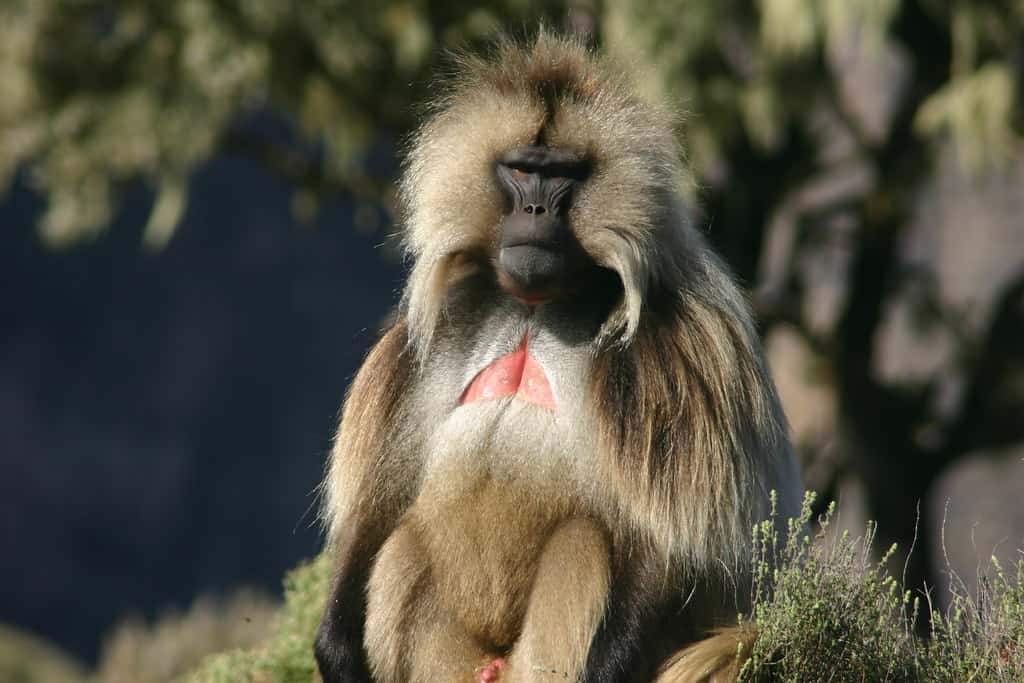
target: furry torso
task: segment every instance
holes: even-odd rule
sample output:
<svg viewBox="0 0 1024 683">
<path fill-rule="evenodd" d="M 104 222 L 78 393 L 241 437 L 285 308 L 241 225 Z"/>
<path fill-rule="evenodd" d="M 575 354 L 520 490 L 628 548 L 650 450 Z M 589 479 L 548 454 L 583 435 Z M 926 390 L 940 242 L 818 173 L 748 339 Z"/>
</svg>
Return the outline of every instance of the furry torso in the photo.
<svg viewBox="0 0 1024 683">
<path fill-rule="evenodd" d="M 438 333 L 436 356 L 429 356 L 415 387 L 431 409 L 416 420 L 424 431 L 425 476 L 406 518 L 419 529 L 437 580 L 448 586 L 441 594 L 460 597 L 447 606 L 467 623 L 479 625 L 481 637 L 503 646 L 514 641 L 537 559 L 546 537 L 561 521 L 578 516 L 593 516 L 604 507 L 592 498 L 598 446 L 592 400 L 588 400 L 587 375 L 591 368 L 593 339 L 570 330 L 598 328 L 596 312 L 569 301 L 530 307 L 495 290 L 489 290 L 490 304 L 474 307 L 458 302 L 452 310 L 473 310 L 478 317 L 453 320 Z M 480 373 L 504 357 L 523 348 L 524 337 L 530 360 L 542 370 L 551 392 L 553 408 L 539 405 L 513 393 L 461 403 L 468 387 Z"/>
</svg>

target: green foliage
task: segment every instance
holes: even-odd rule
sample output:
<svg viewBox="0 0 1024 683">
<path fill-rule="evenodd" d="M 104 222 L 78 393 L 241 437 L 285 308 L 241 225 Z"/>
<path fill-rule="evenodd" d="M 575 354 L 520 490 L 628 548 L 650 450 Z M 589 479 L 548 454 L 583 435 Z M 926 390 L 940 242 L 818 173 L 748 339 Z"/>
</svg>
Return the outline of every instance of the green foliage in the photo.
<svg viewBox="0 0 1024 683">
<path fill-rule="evenodd" d="M 145 239 L 156 246 L 168 239 L 186 203 L 189 173 L 199 164 L 221 151 L 246 153 L 295 181 L 297 207 L 314 208 L 323 194 L 345 188 L 375 202 L 390 203 L 390 179 L 368 176 L 362 162 L 369 144 L 382 135 L 402 136 L 416 123 L 414 104 L 426 99 L 442 48 L 478 46 L 503 28 L 528 29 L 541 21 L 596 27 L 606 49 L 642 72 L 642 87 L 695 114 L 681 126 L 701 182 L 716 182 L 731 173 L 731 148 L 747 139 L 766 153 L 781 147 L 788 128 L 824 101 L 843 99 L 843 70 L 877 71 L 873 99 L 900 100 L 908 69 L 927 65 L 945 53 L 946 46 L 903 42 L 892 32 L 896 19 L 919 0 L 761 0 L 755 3 L 682 0 L 627 0 L 599 5 L 567 0 L 488 0 L 471 2 L 223 0 L 131 0 L 7 0 L 0 9 L 0 192 L 16 169 L 27 163 L 50 201 L 40 229 L 50 243 L 63 244 L 97 232 L 108 223 L 123 184 L 141 178 L 158 190 Z M 1020 111 L 1013 55 L 1024 18 L 1020 3 L 924 3 L 921 18 L 950 35 L 952 59 L 944 80 L 924 84 L 923 101 L 915 103 L 917 132 L 931 138 L 954 137 L 975 164 L 1009 156 L 1020 136 L 1013 123 Z M 234 123 L 247 112 L 268 107 L 295 124 L 309 140 L 323 143 L 324 157 L 306 156 L 242 135 Z M 884 147 L 893 110 L 860 122 L 862 97 L 855 96 L 845 112 L 871 147 Z"/>
<path fill-rule="evenodd" d="M 991 559 L 993 578 L 980 577 L 977 597 L 972 597 L 964 584 L 957 579 L 952 587 L 950 605 L 946 612 L 932 611 L 932 640 L 925 648 L 926 655 L 923 659 L 924 680 L 943 681 L 993 681 L 1018 682 L 1024 680 L 1024 560 L 1015 564 L 1015 576 L 1008 575 L 995 556 Z"/>
<path fill-rule="evenodd" d="M 914 630 L 920 603 L 886 568 L 896 548 L 875 560 L 870 551 L 875 529 L 871 523 L 859 539 L 834 530 L 834 505 L 828 508 L 813 539 L 807 531 L 814 497 L 808 494 L 801 519 L 788 521 L 786 538 L 780 543 L 774 521 L 766 521 L 754 529 L 755 550 L 754 609 L 750 619 L 757 625 L 758 637 L 740 676 L 741 681 L 815 682 L 820 681 L 910 681 L 954 683 L 965 681 L 1024 681 L 1024 560 L 1016 564 L 1016 577 L 1009 577 L 993 558 L 994 581 L 982 580 L 974 597 L 962 583 L 950 592 L 948 613 L 932 611 L 930 639 L 918 639 Z"/>
<path fill-rule="evenodd" d="M 326 557 L 322 557 L 300 566 L 285 577 L 285 602 L 276 630 L 265 643 L 253 649 L 232 651 L 210 658 L 194 673 L 186 678 L 192 683 L 307 683 L 313 679 L 315 668 L 312 649 L 315 633 L 321 619 L 328 590 L 330 571 Z"/>
<path fill-rule="evenodd" d="M 608 49 L 646 67 L 648 90 L 695 114 L 682 125 L 698 175 L 704 180 L 722 178 L 732 171 L 730 148 L 747 140 L 767 153 L 783 146 L 787 131 L 827 103 L 833 103 L 869 148 L 885 147 L 899 101 L 906 99 L 907 69 L 935 69 L 934 60 L 944 54 L 948 46 L 928 43 L 914 44 L 895 35 L 893 24 L 901 14 L 919 6 L 913 0 L 761 0 L 757 3 L 672 0 L 632 0 L 607 5 L 605 41 Z M 929 3 L 911 22 L 932 22 L 936 33 L 951 32 L 953 60 L 943 85 L 917 84 L 927 88 L 923 102 L 910 101 L 917 111 L 917 132 L 926 139 L 944 140 L 947 132 L 957 141 L 970 162 L 1005 161 L 1021 138 L 1013 118 L 1021 113 L 1016 94 L 1021 73 L 1013 68 L 1015 37 L 1024 25 L 1024 11 L 1019 3 Z M 873 82 L 874 91 L 855 93 L 843 89 L 851 75 Z M 878 111 L 865 113 L 862 102 L 870 98 Z"/>
<path fill-rule="evenodd" d="M 546 16 L 562 5 L 544 0 L 494 0 L 472 3 L 333 0 L 182 0 L 176 3 L 159 0 L 9 0 L 0 5 L 0 192 L 20 165 L 28 162 L 50 202 L 40 228 L 49 242 L 60 245 L 100 230 L 109 222 L 118 191 L 126 183 L 141 177 L 159 190 L 145 239 L 160 245 L 175 227 L 185 204 L 189 173 L 217 152 L 240 151 L 290 175 L 299 190 L 311 195 L 332 184 L 363 190 L 380 200 L 382 190 L 362 174 L 362 154 L 377 135 L 407 131 L 412 125 L 411 103 L 423 99 L 442 48 L 477 43 L 498 30 Z M 267 105 L 297 125 L 308 138 L 326 144 L 322 164 L 240 135 L 231 125 L 241 115 Z"/>
<path fill-rule="evenodd" d="M 830 681 L 906 681 L 912 676 L 915 658 L 915 637 L 904 611 L 909 597 L 885 568 L 892 552 L 877 561 L 872 560 L 871 545 L 874 529 L 869 525 L 863 538 L 852 538 L 847 531 L 831 533 L 833 506 L 820 521 L 820 527 L 814 539 L 805 531 L 811 518 L 812 495 L 807 495 L 801 520 L 788 520 L 788 534 L 780 544 L 773 521 L 766 521 L 755 529 L 755 606 L 752 617 L 758 628 L 758 638 L 740 680 L 821 681 L 826 667 Z"/>
</svg>

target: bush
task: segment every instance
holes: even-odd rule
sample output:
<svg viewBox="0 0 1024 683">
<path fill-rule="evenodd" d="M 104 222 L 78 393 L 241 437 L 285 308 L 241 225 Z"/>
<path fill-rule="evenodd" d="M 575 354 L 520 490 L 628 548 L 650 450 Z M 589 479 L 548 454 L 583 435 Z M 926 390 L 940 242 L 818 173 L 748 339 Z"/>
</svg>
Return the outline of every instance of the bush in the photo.
<svg viewBox="0 0 1024 683">
<path fill-rule="evenodd" d="M 1017 682 L 1024 681 L 1024 561 L 1015 562 L 1014 577 L 1008 575 L 994 556 L 991 560 L 995 578 L 980 577 L 976 597 L 972 598 L 963 582 L 955 576 L 950 597 L 950 606 L 946 612 L 931 611 L 932 640 L 924 649 L 922 679 L 940 681 L 996 681 Z"/>
<path fill-rule="evenodd" d="M 807 495 L 801 520 L 788 520 L 787 537 L 780 546 L 774 522 L 762 522 L 754 531 L 755 558 L 753 619 L 759 633 L 749 660 L 741 671 L 741 681 L 820 681 L 825 676 L 834 681 L 903 681 L 912 678 L 915 658 L 915 637 L 906 610 L 910 597 L 885 568 L 896 547 L 876 562 L 870 552 L 875 528 L 869 524 L 863 537 L 854 538 L 846 531 L 830 535 L 834 510 L 833 504 L 821 519 L 815 539 L 806 532 L 813 496 Z"/>
<path fill-rule="evenodd" d="M 266 642 L 252 649 L 239 649 L 209 658 L 187 680 L 191 683 L 309 683 L 314 677 L 315 666 L 312 647 L 315 633 L 323 613 L 329 582 L 329 565 L 324 555 L 291 571 L 285 578 L 285 602 L 275 630 Z"/>
<path fill-rule="evenodd" d="M 930 608 L 929 640 L 914 636 L 921 602 L 886 570 L 896 546 L 876 561 L 870 551 L 875 529 L 870 522 L 863 537 L 853 538 L 846 532 L 831 535 L 835 505 L 828 508 L 813 539 L 807 532 L 813 495 L 807 495 L 801 520 L 789 520 L 786 540 L 780 545 L 775 526 L 770 520 L 755 527 L 754 609 L 750 619 L 757 625 L 758 637 L 740 676 L 740 681 L 925 681 L 932 682 L 993 681 L 1018 682 L 1024 680 L 1024 560 L 1016 563 L 1016 576 L 1012 579 L 993 557 L 994 580 L 980 579 L 975 597 L 957 578 L 948 597 L 950 606 L 945 613 Z"/>
</svg>

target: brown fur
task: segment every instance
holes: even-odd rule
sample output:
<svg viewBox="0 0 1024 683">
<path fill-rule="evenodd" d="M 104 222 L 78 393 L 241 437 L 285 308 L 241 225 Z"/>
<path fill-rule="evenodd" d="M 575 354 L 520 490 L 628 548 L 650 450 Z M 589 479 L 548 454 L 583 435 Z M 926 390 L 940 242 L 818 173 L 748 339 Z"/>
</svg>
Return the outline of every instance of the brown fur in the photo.
<svg viewBox="0 0 1024 683">
<path fill-rule="evenodd" d="M 543 32 L 529 48 L 502 42 L 491 59 L 462 58 L 451 84 L 412 143 L 403 181 L 407 247 L 414 262 L 398 322 L 371 353 L 350 391 L 325 484 L 329 550 L 338 558 L 335 584 L 318 640 L 317 656 L 327 680 L 358 680 L 364 670 L 380 681 L 470 681 L 494 656 L 508 659 L 502 681 L 649 680 L 672 653 L 747 608 L 751 526 L 768 514 L 769 489 L 778 489 L 781 514 L 796 514 L 801 489 L 782 413 L 742 296 L 691 224 L 682 190 L 688 181 L 667 115 L 635 98 L 622 76 L 578 44 Z M 594 171 L 575 193 L 568 218 L 576 239 L 597 266 L 568 297 L 529 309 L 499 287 L 494 263 L 503 206 L 492 168 L 502 152 L 538 141 L 587 157 Z M 493 360 L 517 348 L 524 336 L 551 383 L 558 409 L 551 412 L 509 397 L 463 406 L 457 400 L 470 379 Z M 721 634 L 672 660 L 659 681 L 707 680 L 715 666 L 728 677 L 737 638 Z"/>
<path fill-rule="evenodd" d="M 768 514 L 763 468 L 771 464 L 764 456 L 788 449 L 784 424 L 778 419 L 780 408 L 762 362 L 750 346 L 753 333 L 739 312 L 717 309 L 716 302 L 687 296 L 652 302 L 631 345 L 597 356 L 592 381 L 600 406 L 603 453 L 613 455 L 606 464 L 609 481 L 621 490 L 620 497 L 628 503 L 631 517 L 655 534 L 666 548 L 707 570 L 705 562 L 714 558 L 734 567 L 746 559 L 745 549 L 751 525 Z M 717 500 L 716 506 L 679 506 L 678 495 L 684 491 L 697 500 Z"/>
<path fill-rule="evenodd" d="M 380 456 L 381 444 L 392 444 L 403 437 L 398 427 L 407 419 L 403 401 L 412 371 L 412 362 L 406 350 L 408 342 L 407 326 L 400 320 L 382 338 L 368 356 L 352 384 L 346 399 L 340 428 L 335 441 L 326 482 L 329 505 L 325 506 L 325 519 L 331 531 L 328 542 L 337 542 L 342 535 L 337 523 L 352 515 L 368 517 L 387 525 L 386 520 L 398 514 L 412 492 L 393 490 L 384 494 L 376 492 L 379 487 L 391 487 L 408 479 L 405 472 L 393 478 L 377 468 L 383 466 L 402 467 L 402 463 Z M 394 499 L 394 508 L 382 509 L 372 504 Z"/>
<path fill-rule="evenodd" d="M 664 666 L 654 683 L 731 683 L 737 679 L 741 669 L 751 653 L 757 634 L 756 628 L 747 623 L 747 625 L 721 629 L 711 636 L 691 645 L 678 653 Z"/>
</svg>

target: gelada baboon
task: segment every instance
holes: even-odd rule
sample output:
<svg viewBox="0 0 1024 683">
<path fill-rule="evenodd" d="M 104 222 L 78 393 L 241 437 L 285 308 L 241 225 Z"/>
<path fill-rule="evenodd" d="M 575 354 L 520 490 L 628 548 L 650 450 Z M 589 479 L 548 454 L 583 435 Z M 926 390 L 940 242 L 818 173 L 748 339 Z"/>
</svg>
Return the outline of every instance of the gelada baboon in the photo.
<svg viewBox="0 0 1024 683">
<path fill-rule="evenodd" d="M 334 583 L 315 649 L 324 681 L 638 681 L 699 679 L 718 664 L 707 647 L 680 661 L 670 655 L 735 618 L 747 604 L 751 526 L 769 513 L 769 491 L 777 490 L 781 515 L 797 513 L 801 489 L 783 414 L 742 295 L 691 221 L 681 192 L 686 174 L 668 117 L 635 96 L 628 82 L 578 43 L 543 32 L 529 45 L 501 42 L 490 58 L 465 57 L 412 143 L 401 186 L 407 245 L 413 266 L 396 321 L 368 356 L 347 397 L 325 484 L 328 551 L 335 564 Z M 734 658 L 737 639 L 721 635 L 716 649 Z"/>
</svg>

